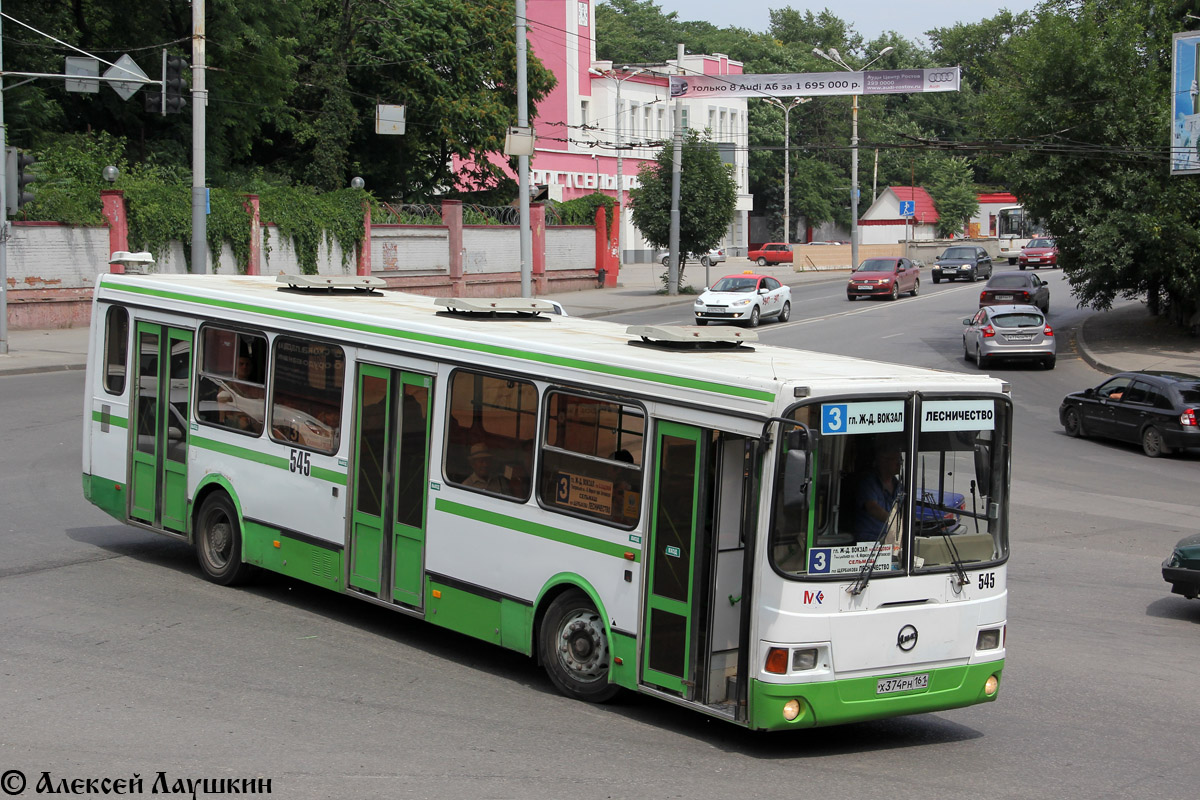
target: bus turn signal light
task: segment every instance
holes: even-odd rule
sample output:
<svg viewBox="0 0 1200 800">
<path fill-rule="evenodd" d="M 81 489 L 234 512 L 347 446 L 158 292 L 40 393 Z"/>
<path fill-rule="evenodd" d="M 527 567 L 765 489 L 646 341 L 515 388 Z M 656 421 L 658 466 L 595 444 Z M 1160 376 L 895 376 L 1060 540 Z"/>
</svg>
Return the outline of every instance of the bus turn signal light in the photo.
<svg viewBox="0 0 1200 800">
<path fill-rule="evenodd" d="M 774 674 L 785 674 L 787 671 L 789 654 L 787 648 L 771 648 L 768 652 L 765 665 L 765 671 Z"/>
</svg>

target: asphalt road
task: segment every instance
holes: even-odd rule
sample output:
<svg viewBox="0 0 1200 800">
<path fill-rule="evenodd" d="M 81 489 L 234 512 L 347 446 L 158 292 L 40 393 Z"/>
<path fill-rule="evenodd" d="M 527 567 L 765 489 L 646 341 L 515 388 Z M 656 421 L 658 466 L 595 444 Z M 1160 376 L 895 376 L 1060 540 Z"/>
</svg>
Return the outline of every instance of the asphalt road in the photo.
<svg viewBox="0 0 1200 800">
<path fill-rule="evenodd" d="M 44 771 L 54 780 L 141 778 L 146 795 L 160 771 L 175 779 L 269 778 L 274 796 L 293 798 L 361 797 L 518 798 L 607 797 L 1194 798 L 1200 778 L 1194 669 L 1200 650 L 1200 603 L 1170 595 L 1158 567 L 1176 539 L 1196 530 L 1196 486 L 1200 486 L 1200 453 L 1152 461 L 1134 447 L 1066 438 L 1056 420 L 1062 394 L 1103 377 L 1071 354 L 1070 331 L 1082 318 L 1054 273 L 1051 319 L 1062 338 L 1057 369 L 995 368 L 1012 386 L 1017 410 L 1007 666 L 1000 700 L 986 706 L 793 734 L 760 736 L 648 698 L 628 696 L 609 706 L 588 706 L 560 697 L 531 660 L 340 596 L 270 575 L 247 589 L 223 589 L 201 579 L 188 547 L 117 523 L 82 500 L 79 478 L 82 374 L 63 373 L 0 377 L 0 773 L 22 772 L 29 797 Z M 764 341 L 959 370 L 976 369 L 961 358 L 960 319 L 972 311 L 979 285 L 943 284 L 894 303 L 845 300 L 841 282 L 808 286 L 794 298 L 793 322 L 761 326 Z M 619 321 L 671 322 L 660 312 Z"/>
</svg>

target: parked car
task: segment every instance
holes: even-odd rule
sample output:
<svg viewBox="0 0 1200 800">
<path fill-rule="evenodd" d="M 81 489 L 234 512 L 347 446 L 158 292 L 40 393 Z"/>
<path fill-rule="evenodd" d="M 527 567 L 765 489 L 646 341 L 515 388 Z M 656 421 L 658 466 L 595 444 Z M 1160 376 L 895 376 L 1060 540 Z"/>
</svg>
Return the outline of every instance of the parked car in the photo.
<svg viewBox="0 0 1200 800">
<path fill-rule="evenodd" d="M 1018 259 L 1019 268 L 1023 270 L 1030 268 L 1036 269 L 1040 267 L 1047 266 L 1052 268 L 1057 267 L 1058 252 L 1055 240 L 1048 238 L 1034 238 L 1022 249 Z"/>
<path fill-rule="evenodd" d="M 1050 369 L 1054 368 L 1056 361 L 1056 341 L 1053 330 L 1043 314 L 1037 307 L 1029 305 L 1001 305 L 981 308 L 974 316 L 963 319 L 963 355 L 968 360 L 975 360 L 978 367 L 983 370 L 993 359 L 1006 358 L 1035 361 Z"/>
<path fill-rule="evenodd" d="M 1097 387 L 1069 394 L 1062 401 L 1059 411 L 1060 422 L 1069 436 L 1095 436 L 1141 444 L 1144 454 L 1150 457 L 1166 455 L 1178 448 L 1200 447 L 1200 376 L 1166 371 L 1138 371 L 1119 373 Z"/>
<path fill-rule="evenodd" d="M 791 304 L 791 289 L 773 277 L 747 272 L 723 277 L 700 295 L 694 303 L 695 324 L 703 326 L 711 320 L 744 322 L 750 327 L 756 327 L 762 318 L 773 317 L 784 323 L 790 318 Z"/>
<path fill-rule="evenodd" d="M 708 266 L 723 262 L 727 259 L 724 250 L 719 248 L 714 248 L 698 256 L 694 254 L 687 254 L 685 261 L 693 263 L 698 262 L 703 266 Z M 664 267 L 669 266 L 670 258 L 670 251 L 659 252 L 658 259 Z"/>
<path fill-rule="evenodd" d="M 1194 534 L 1180 540 L 1174 547 L 1171 555 L 1162 564 L 1163 579 L 1172 585 L 1172 592 L 1194 600 L 1200 593 L 1200 534 Z"/>
<path fill-rule="evenodd" d="M 749 251 L 747 257 L 759 266 L 765 266 L 769 264 L 792 263 L 793 259 L 792 245 L 785 243 L 765 243 L 761 248 Z"/>
<path fill-rule="evenodd" d="M 1050 298 L 1050 291 L 1048 285 L 1035 275 L 1021 273 L 1006 272 L 992 277 L 981 292 L 979 302 L 980 307 L 996 305 L 1027 304 L 1036 306 L 1044 313 L 1048 313 Z"/>
<path fill-rule="evenodd" d="M 984 248 L 977 246 L 960 246 L 947 247 L 937 258 L 932 268 L 932 279 L 935 284 L 940 283 L 941 279 L 952 280 L 962 279 L 974 282 L 981 277 L 992 278 L 993 264 L 990 256 Z"/>
<path fill-rule="evenodd" d="M 853 272 L 847 284 L 847 298 L 852 301 L 858 297 L 882 296 L 895 300 L 901 293 L 908 292 L 915 296 L 919 295 L 920 283 L 920 263 L 906 258 L 871 258 L 863 260 Z"/>
</svg>

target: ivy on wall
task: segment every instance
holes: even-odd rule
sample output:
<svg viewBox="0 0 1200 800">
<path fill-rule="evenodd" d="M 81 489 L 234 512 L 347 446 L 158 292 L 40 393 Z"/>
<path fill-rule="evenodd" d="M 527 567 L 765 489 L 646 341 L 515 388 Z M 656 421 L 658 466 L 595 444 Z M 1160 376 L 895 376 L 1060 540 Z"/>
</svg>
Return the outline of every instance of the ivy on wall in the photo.
<svg viewBox="0 0 1200 800">
<path fill-rule="evenodd" d="M 42 151 L 35 151 L 37 178 L 32 187 L 35 199 L 23 208 L 18 218 L 84 226 L 104 225 L 100 192 L 111 188 L 123 191 L 127 208 L 129 243 L 133 250 L 149 250 L 161 261 L 173 241 L 181 241 L 188 271 L 199 271 L 191 262 L 191 174 L 145 162 L 130 164 L 125 158 L 126 140 L 102 133 L 63 135 Z M 211 188 L 206 228 L 210 259 L 215 262 L 224 244 L 229 244 L 241 274 L 247 270 L 250 252 L 250 216 L 245 206 L 245 194 L 260 194 L 260 220 L 276 225 L 281 235 L 292 239 L 298 263 L 305 274 L 316 274 L 320 244 L 336 242 L 342 251 L 342 266 L 346 269 L 351 255 L 364 238 L 364 203 L 377 204 L 366 190 L 349 188 L 321 194 L 309 187 L 267 186 L 256 180 L 250 187 Z M 115 182 L 104 181 L 103 171 L 106 166 L 116 166 L 120 172 Z M 268 229 L 263 228 L 266 250 L 270 249 Z"/>
<path fill-rule="evenodd" d="M 615 219 L 614 209 L 617 204 L 616 198 L 600 193 L 594 193 L 564 202 L 551 204 L 553 208 L 558 212 L 564 225 L 594 225 L 596 210 L 603 206 L 606 210 L 607 233 L 611 236 L 613 226 Z"/>
</svg>

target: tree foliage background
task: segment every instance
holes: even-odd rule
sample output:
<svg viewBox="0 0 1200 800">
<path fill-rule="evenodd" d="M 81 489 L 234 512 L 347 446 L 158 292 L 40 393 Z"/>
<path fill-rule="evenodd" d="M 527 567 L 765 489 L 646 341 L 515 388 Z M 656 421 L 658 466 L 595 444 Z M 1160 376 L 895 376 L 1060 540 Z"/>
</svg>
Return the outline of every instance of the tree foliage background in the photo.
<svg viewBox="0 0 1200 800">
<path fill-rule="evenodd" d="M 725 236 L 736 204 L 737 186 L 730 166 L 723 162 L 717 148 L 694 129 L 688 131 L 682 142 L 680 167 L 679 254 L 702 253 L 716 246 Z M 669 245 L 674 156 L 673 145 L 667 144 L 660 151 L 656 159 L 642 163 L 639 169 L 639 186 L 630 191 L 633 222 L 654 248 L 665 249 Z"/>
<path fill-rule="evenodd" d="M 362 0 L 208 0 L 206 13 L 207 161 L 209 184 L 302 183 L 324 192 L 341 188 L 358 174 L 378 196 L 425 202 L 435 190 L 455 190 L 450 157 L 502 151 L 505 130 L 516 121 L 514 0 L 407 0 L 403 4 Z M 40 150 L 60 134 L 104 131 L 126 142 L 129 161 L 187 170 L 191 160 L 191 112 L 163 116 L 144 111 L 142 91 L 126 102 L 105 86 L 96 94 L 65 93 L 61 81 L 41 80 L 5 89 L 5 112 L 10 144 Z M 5 15 L 110 61 L 128 52 L 152 79 L 161 76 L 161 49 L 191 59 L 191 3 L 187 0 L 130 3 L 125 0 L 83 0 L 49 3 L 38 0 L 5 0 Z M 78 54 L 9 19 L 4 24 L 6 69 L 27 72 L 62 73 L 65 56 Z M 375 103 L 407 105 L 407 132 L 400 137 L 374 134 Z M 532 53 L 528 61 L 528 88 L 531 108 L 553 87 L 555 78 Z M 499 187 L 501 194 L 516 190 L 497 168 L 483 160 L 471 163 L 477 178 Z"/>
</svg>

